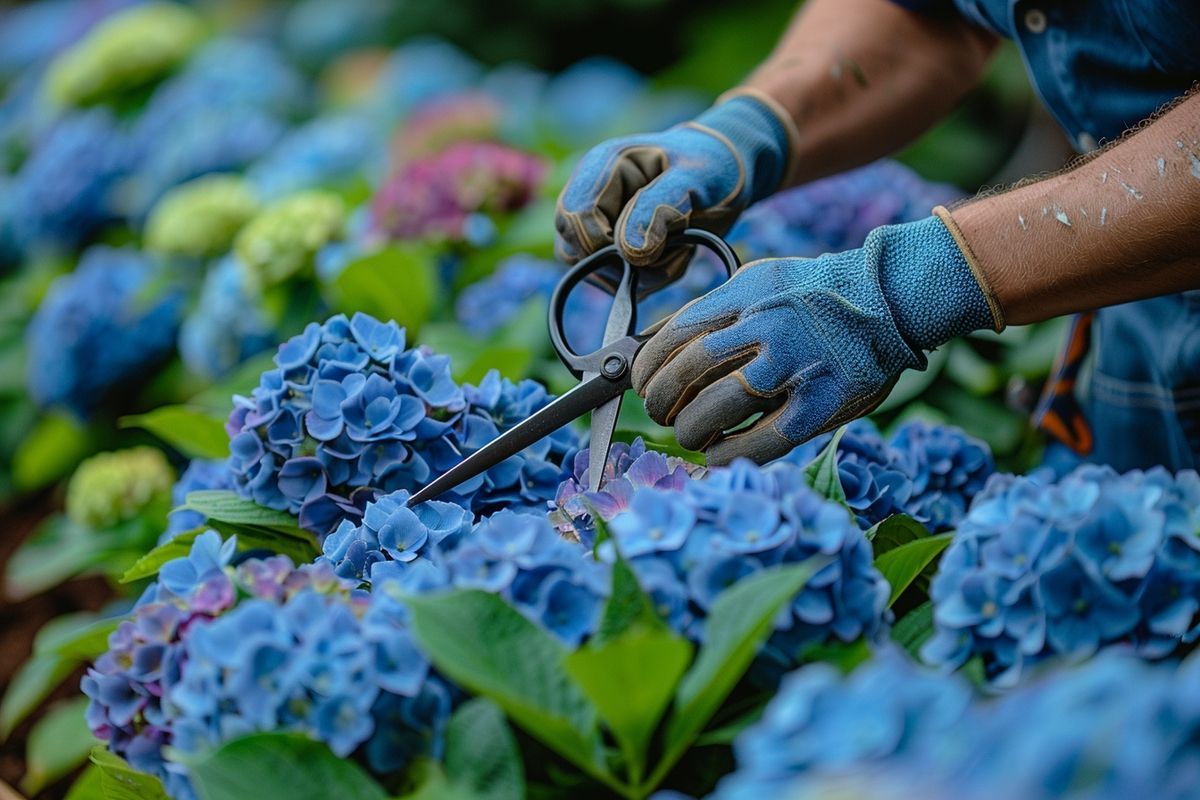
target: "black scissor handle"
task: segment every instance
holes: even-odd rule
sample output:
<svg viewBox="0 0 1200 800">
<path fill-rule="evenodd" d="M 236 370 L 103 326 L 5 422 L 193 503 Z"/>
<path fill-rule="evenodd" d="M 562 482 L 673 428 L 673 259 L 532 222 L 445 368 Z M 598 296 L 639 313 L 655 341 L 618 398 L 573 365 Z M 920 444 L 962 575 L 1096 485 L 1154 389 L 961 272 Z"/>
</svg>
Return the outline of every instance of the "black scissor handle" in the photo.
<svg viewBox="0 0 1200 800">
<path fill-rule="evenodd" d="M 603 349 L 584 354 L 576 353 L 568 343 L 564 330 L 564 318 L 566 302 L 573 290 L 588 277 L 606 267 L 616 265 L 621 267 L 622 277 L 618 291 L 623 286 L 636 310 L 636 269 L 622 258 L 618 248 L 614 243 L 599 250 L 580 261 L 561 278 L 550 298 L 548 326 L 552 343 L 561 361 L 577 377 L 588 371 L 597 371 L 597 357 Z M 719 235 L 697 228 L 690 228 L 670 238 L 667 243 L 668 249 L 682 245 L 700 245 L 716 254 L 729 279 L 740 266 L 740 262 L 731 247 Z M 635 323 L 636 314 L 632 314 L 630 322 L 631 329 Z M 693 258 L 686 269 L 692 269 Z"/>
</svg>

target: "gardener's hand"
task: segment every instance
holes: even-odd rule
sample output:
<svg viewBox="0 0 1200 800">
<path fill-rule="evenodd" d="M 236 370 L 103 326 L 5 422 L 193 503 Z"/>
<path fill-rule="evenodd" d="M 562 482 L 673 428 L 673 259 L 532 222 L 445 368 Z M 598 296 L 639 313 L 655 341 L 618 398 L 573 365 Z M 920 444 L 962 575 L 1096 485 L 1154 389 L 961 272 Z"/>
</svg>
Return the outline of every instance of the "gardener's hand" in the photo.
<svg viewBox="0 0 1200 800">
<path fill-rule="evenodd" d="M 628 263 L 658 270 L 642 271 L 639 287 L 650 290 L 676 276 L 686 263 L 690 251 L 664 253 L 667 237 L 690 227 L 700 227 L 719 234 L 726 232 L 743 209 L 778 189 L 789 171 L 794 126 L 764 95 L 735 93 L 695 119 L 663 132 L 619 138 L 598 145 L 582 158 L 558 199 L 556 218 L 556 253 L 569 265 L 615 241 Z"/>
<path fill-rule="evenodd" d="M 873 230 L 861 249 L 811 259 L 789 258 L 767 259 L 747 264 L 729 282 L 684 307 L 644 346 L 633 367 L 633 386 L 645 398 L 648 415 L 661 424 L 674 424 L 679 443 L 686 448 L 707 451 L 709 464 L 724 464 L 739 456 L 762 462 L 781 456 L 806 440 L 872 410 L 884 399 L 903 369 L 926 366 L 924 353 L 959 335 L 985 327 L 1003 329 L 1000 309 L 950 232 L 948 214 L 939 207 L 939 217 Z M 759 412 L 762 417 L 741 431 L 726 433 Z"/>
</svg>

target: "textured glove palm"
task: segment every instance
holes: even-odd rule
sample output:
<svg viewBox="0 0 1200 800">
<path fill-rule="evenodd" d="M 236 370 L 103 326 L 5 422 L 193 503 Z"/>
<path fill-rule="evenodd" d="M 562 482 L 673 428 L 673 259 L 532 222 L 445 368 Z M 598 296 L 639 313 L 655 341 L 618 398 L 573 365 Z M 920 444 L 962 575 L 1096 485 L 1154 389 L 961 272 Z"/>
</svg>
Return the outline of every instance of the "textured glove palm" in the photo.
<svg viewBox="0 0 1200 800">
<path fill-rule="evenodd" d="M 1003 328 L 998 309 L 989 300 L 954 238 L 939 218 L 932 217 L 918 222 L 875 229 L 860 249 L 813 259 L 783 258 L 762 260 L 746 265 L 727 283 L 681 309 L 643 348 L 633 367 L 634 388 L 645 398 L 647 413 L 660 424 L 674 424 L 680 445 L 690 449 L 707 449 L 709 464 L 722 464 L 741 456 L 762 462 L 775 458 L 810 438 L 872 410 L 885 397 L 903 369 L 926 366 L 924 352 L 957 336 L 983 327 Z M 726 433 L 759 412 L 763 415 L 749 427 Z"/>
<path fill-rule="evenodd" d="M 761 100 L 740 94 L 712 108 L 694 120 L 663 132 L 617 138 L 598 145 L 583 157 L 559 197 L 556 215 L 556 253 L 570 264 L 616 241 L 625 259 L 634 265 L 661 267 L 657 275 L 643 275 L 640 284 L 647 291 L 675 276 L 685 265 L 690 252 L 664 253 L 668 236 L 693 226 L 724 234 L 746 206 L 776 191 L 784 177 L 791 151 L 788 125 Z"/>
</svg>

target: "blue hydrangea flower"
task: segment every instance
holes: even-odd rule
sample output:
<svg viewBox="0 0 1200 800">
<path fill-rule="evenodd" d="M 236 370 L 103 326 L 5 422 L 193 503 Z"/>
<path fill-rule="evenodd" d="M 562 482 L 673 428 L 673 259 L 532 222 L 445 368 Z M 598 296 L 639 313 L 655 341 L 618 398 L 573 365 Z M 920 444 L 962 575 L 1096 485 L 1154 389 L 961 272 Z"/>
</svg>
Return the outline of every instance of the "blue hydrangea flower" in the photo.
<svg viewBox="0 0 1200 800">
<path fill-rule="evenodd" d="M 717 596 L 736 581 L 767 566 L 805 560 L 820 553 L 835 557 L 832 563 L 816 573 L 790 607 L 775 623 L 776 631 L 765 649 L 763 661 L 781 666 L 796 664 L 808 646 L 831 640 L 875 639 L 887 628 L 889 586 L 874 567 L 870 545 L 841 508 L 819 497 L 808 488 L 799 467 L 779 463 L 765 470 L 743 461 L 728 468 L 709 471 L 704 479 L 685 481 L 680 489 L 637 489 L 628 508 L 608 524 L 613 545 L 627 558 L 657 604 L 672 611 L 672 623 L 702 641 L 704 617 Z M 670 575 L 680 587 L 669 586 Z"/>
<path fill-rule="evenodd" d="M 407 41 L 393 52 L 378 77 L 369 103 L 372 110 L 385 122 L 392 123 L 409 115 L 413 110 L 430 101 L 471 88 L 478 80 L 482 71 L 479 64 L 450 43 L 432 37 L 418 37 Z"/>
<path fill-rule="evenodd" d="M 197 538 L 188 557 L 168 562 L 127 619 L 110 638 L 109 648 L 83 679 L 83 690 L 90 699 L 87 721 L 95 734 L 136 768 L 163 778 L 172 797 L 193 798 L 185 764 L 171 758 L 168 746 L 183 756 L 208 751 L 235 737 L 257 731 L 295 731 L 325 743 L 343 758 L 357 753 L 379 777 L 402 769 L 415 756 L 440 756 L 445 729 L 456 694 L 433 673 L 408 630 L 404 608 L 387 584 L 369 596 L 333 574 L 328 564 L 295 566 L 284 556 L 252 560 L 231 567 L 235 543 L 209 531 Z"/>
<path fill-rule="evenodd" d="M 113 195 L 117 183 L 125 174 L 130 162 L 126 135 L 111 112 L 104 109 L 91 109 L 65 115 L 45 133 L 41 135 L 11 184 L 12 230 L 17 243 L 24 252 L 43 247 L 69 249 L 84 242 L 101 227 L 116 218 L 117 210 Z"/>
<path fill-rule="evenodd" d="M 1194 794 L 1200 718 L 1192 693 L 1200 676 L 1200 660 L 1192 658 L 1182 666 L 1148 666 L 1131 657 L 1103 656 L 1079 668 L 1058 669 L 998 700 L 973 697 L 965 682 L 956 676 L 938 677 L 918 669 L 902 655 L 889 651 L 844 677 L 826 665 L 808 666 L 789 676 L 761 719 L 735 741 L 738 770 L 721 782 L 712 800 L 743 800 L 766 797 L 812 798 L 843 797 L 889 800 L 918 796 L 939 800 L 1019 797 L 1033 800 L 1136 797 L 1185 798 Z"/>
<path fill-rule="evenodd" d="M 198 301 L 181 324 L 178 342 L 179 355 L 190 371 L 207 378 L 219 377 L 246 359 L 268 348 L 274 339 L 272 326 L 265 313 L 259 306 L 259 300 L 246 284 L 245 271 L 231 254 L 217 262 L 205 276 Z"/>
<path fill-rule="evenodd" d="M 28 355 L 27 378 L 31 397 L 41 406 L 63 406 L 84 418 L 98 407 L 114 389 L 124 389 L 172 351 L 184 299 L 178 287 L 163 280 L 160 268 L 135 250 L 94 246 L 82 255 L 76 271 L 55 280 L 36 312 L 26 332 Z"/>
<path fill-rule="evenodd" d="M 570 147 L 580 147 L 593 144 L 610 135 L 630 132 L 624 129 L 633 106 L 647 90 L 645 78 L 627 65 L 606 57 L 592 57 L 578 62 L 552 77 L 547 86 L 542 101 L 542 121 L 553 138 Z M 579 102 L 580 97 L 588 97 L 588 103 Z"/>
<path fill-rule="evenodd" d="M 1200 610 L 1200 545 L 1194 533 L 1200 526 L 1200 478 L 1190 470 L 1173 476 L 1161 469 L 1120 475 L 1108 467 L 1082 466 L 1055 483 L 1044 473 L 1028 477 L 998 476 L 976 499 L 944 556 L 931 588 L 937 632 L 922 653 L 933 663 L 951 669 L 978 655 L 997 686 L 1011 686 L 1033 665 L 1055 654 L 1079 660 L 1116 643 L 1146 658 L 1164 657 L 1198 635 L 1197 615 Z"/>
<path fill-rule="evenodd" d="M 543 387 L 529 380 L 516 385 L 491 372 L 478 387 L 457 385 L 451 377 L 448 359 L 423 348 L 406 348 L 405 332 L 393 322 L 385 324 L 361 313 L 351 319 L 338 315 L 322 325 L 313 324 L 281 346 L 275 358 L 277 368 L 265 373 L 250 398 L 238 397 L 227 427 L 231 436 L 231 467 L 237 491 L 263 505 L 300 514 L 301 524 L 324 535 L 345 518 L 358 518 L 360 501 L 351 498 L 355 490 L 387 491 L 415 490 L 552 400 Z M 546 507 L 564 474 L 563 465 L 575 448 L 575 435 L 568 430 L 555 433 L 445 496 L 479 513 L 503 507 Z"/>
<path fill-rule="evenodd" d="M 232 490 L 232 478 L 226 461 L 222 459 L 195 459 L 189 463 L 172 489 L 171 498 L 173 508 L 178 509 L 185 501 L 188 494 L 195 491 L 208 490 Z M 194 529 L 204 524 L 205 517 L 198 512 L 187 510 L 175 510 L 169 514 L 166 530 L 159 539 L 159 544 L 165 543 L 180 533 Z"/>
<path fill-rule="evenodd" d="M 385 159 L 383 137 L 375 126 L 364 117 L 344 114 L 335 116 L 318 117 L 291 131 L 262 159 L 248 171 L 247 177 L 266 201 L 273 201 L 303 190 L 322 188 L 334 188 L 370 179 L 382 173 Z"/>
<path fill-rule="evenodd" d="M 478 337 L 490 336 L 518 314 L 525 304 L 536 298 L 546 302 L 562 274 L 561 268 L 552 262 L 521 254 L 511 257 L 499 263 L 492 275 L 465 288 L 456 299 L 456 316 L 460 324 L 469 332 Z"/>
<path fill-rule="evenodd" d="M 234 39 L 217 39 L 204 46 L 189 62 L 187 68 L 158 87 L 132 129 L 132 147 L 137 163 L 129 188 L 131 211 L 136 217 L 146 213 L 162 194 L 174 185 L 210 172 L 240 171 L 270 152 L 283 136 L 288 119 L 303 110 L 307 103 L 307 91 L 302 77 L 283 61 L 279 53 L 265 42 Z"/>
</svg>

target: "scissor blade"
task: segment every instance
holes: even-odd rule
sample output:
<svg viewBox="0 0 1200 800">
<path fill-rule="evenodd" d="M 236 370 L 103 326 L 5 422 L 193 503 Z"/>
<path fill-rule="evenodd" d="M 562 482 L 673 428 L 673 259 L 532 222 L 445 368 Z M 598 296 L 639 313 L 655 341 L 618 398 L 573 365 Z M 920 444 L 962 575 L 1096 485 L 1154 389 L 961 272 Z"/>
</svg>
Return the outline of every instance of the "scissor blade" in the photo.
<svg viewBox="0 0 1200 800">
<path fill-rule="evenodd" d="M 621 380 L 610 380 L 603 377 L 595 377 L 584 381 L 520 423 L 502 434 L 434 480 L 408 499 L 408 506 L 436 498 L 458 485 L 478 475 L 615 397 L 619 397 L 631 385 L 627 375 Z"/>
<path fill-rule="evenodd" d="M 592 492 L 599 491 L 600 485 L 618 418 L 623 396 L 623 394 L 615 397 L 595 409 L 592 414 L 589 450 L 588 475 L 588 490 Z"/>
</svg>

